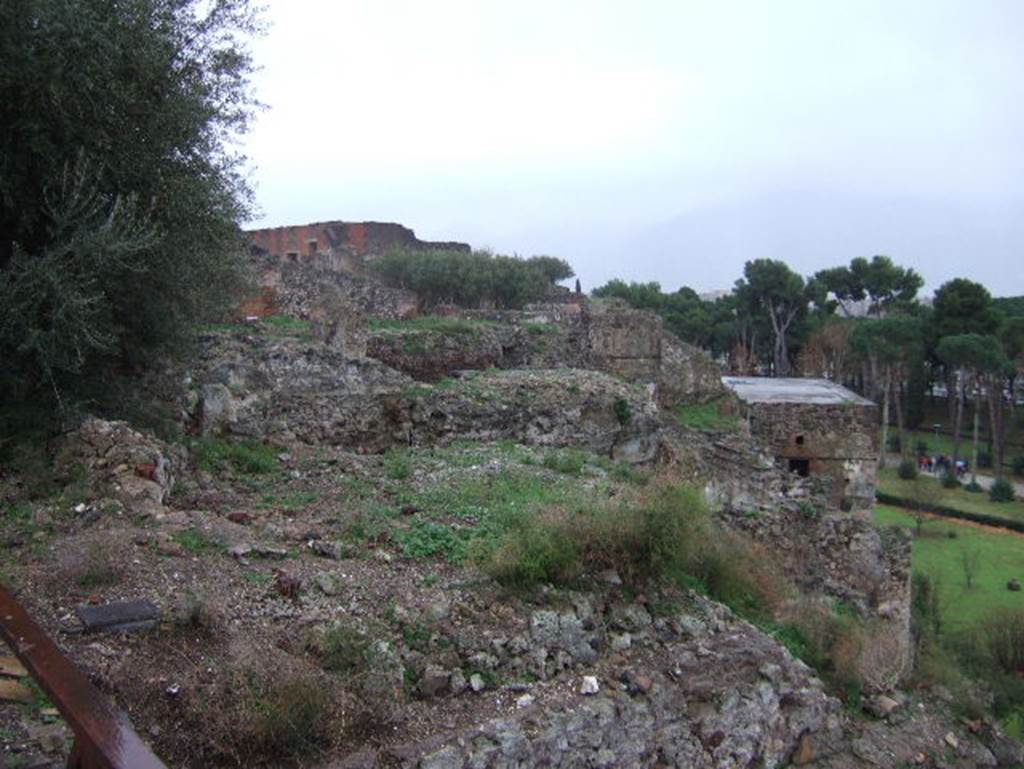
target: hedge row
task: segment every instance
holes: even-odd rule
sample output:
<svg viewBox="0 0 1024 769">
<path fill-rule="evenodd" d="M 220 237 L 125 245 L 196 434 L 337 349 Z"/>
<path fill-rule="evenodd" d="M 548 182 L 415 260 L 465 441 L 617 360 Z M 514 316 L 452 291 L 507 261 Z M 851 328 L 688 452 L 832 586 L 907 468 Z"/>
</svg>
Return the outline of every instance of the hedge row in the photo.
<svg viewBox="0 0 1024 769">
<path fill-rule="evenodd" d="M 948 506 L 917 502 L 912 499 L 897 496 L 878 491 L 875 497 L 879 503 L 892 505 L 912 510 L 921 510 L 942 517 L 964 520 L 1024 533 L 1024 522 L 981 513 L 974 513 L 962 511 Z"/>
</svg>

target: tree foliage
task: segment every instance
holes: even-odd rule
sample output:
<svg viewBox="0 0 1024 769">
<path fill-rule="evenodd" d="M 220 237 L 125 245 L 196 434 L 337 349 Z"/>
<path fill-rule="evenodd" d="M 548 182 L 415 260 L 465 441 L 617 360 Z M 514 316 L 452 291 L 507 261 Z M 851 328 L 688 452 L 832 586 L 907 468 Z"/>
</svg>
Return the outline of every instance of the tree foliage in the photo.
<svg viewBox="0 0 1024 769">
<path fill-rule="evenodd" d="M 470 252 L 446 250 L 417 251 L 393 250 L 373 262 L 372 269 L 384 282 L 416 292 L 429 306 L 447 303 L 467 307 L 490 305 L 501 308 L 520 308 L 528 303 L 542 299 L 551 289 L 556 280 L 571 277 L 574 272 L 564 260 L 546 256 L 524 259 L 481 251 Z"/>
<path fill-rule="evenodd" d="M 0 354 L 22 384 L 70 382 L 69 374 L 84 375 L 105 361 L 130 362 L 176 339 L 192 323 L 219 312 L 230 300 L 242 277 L 239 222 L 249 211 L 249 192 L 239 172 L 242 160 L 230 146 L 231 135 L 246 128 L 254 103 L 247 87 L 252 65 L 243 40 L 257 28 L 248 0 L 11 0 L 0 5 L 0 159 Z"/>
<path fill-rule="evenodd" d="M 790 269 L 786 263 L 778 260 L 759 259 L 745 263 L 744 277 L 736 282 L 735 291 L 739 303 L 753 313 L 761 313 L 770 321 L 773 337 L 773 363 L 776 376 L 785 376 L 790 372 L 791 364 L 789 357 L 789 332 L 796 320 L 807 312 L 811 303 L 823 299 L 820 290 L 821 284 L 814 280 L 808 281 Z"/>
<path fill-rule="evenodd" d="M 898 267 L 888 256 L 876 255 L 869 261 L 862 257 L 853 258 L 849 265 L 820 271 L 815 277 L 826 291 L 831 293 L 844 313 L 850 315 L 848 303 L 869 300 L 868 315 L 879 316 L 894 308 L 907 308 L 914 300 L 924 281 L 913 269 Z"/>
</svg>

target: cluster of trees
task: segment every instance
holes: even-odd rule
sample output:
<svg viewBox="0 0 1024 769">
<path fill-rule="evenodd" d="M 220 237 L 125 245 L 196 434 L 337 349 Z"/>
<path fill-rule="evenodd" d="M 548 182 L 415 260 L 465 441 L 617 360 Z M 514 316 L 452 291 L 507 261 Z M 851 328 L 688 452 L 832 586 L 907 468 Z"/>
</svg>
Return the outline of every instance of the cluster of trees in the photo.
<svg viewBox="0 0 1024 769">
<path fill-rule="evenodd" d="M 898 427 L 902 450 L 908 449 L 903 430 L 920 425 L 925 394 L 930 382 L 946 382 L 956 454 L 959 458 L 966 402 L 973 403 L 973 467 L 977 466 L 977 437 L 982 404 L 986 404 L 994 465 L 1001 473 L 1005 450 L 1007 402 L 1019 372 L 1024 369 L 1024 299 L 994 299 L 982 285 L 960 277 L 939 287 L 930 306 L 918 301 L 917 293 L 924 282 L 914 270 L 901 267 L 882 255 L 870 259 L 856 258 L 847 265 L 827 269 L 805 278 L 780 261 L 764 259 L 748 262 L 732 293 L 714 300 L 703 300 L 689 287 L 665 294 L 657 283 L 637 284 L 614 280 L 594 291 L 594 296 L 615 297 L 662 315 L 668 328 L 681 338 L 711 351 L 738 374 L 821 376 L 842 382 L 882 404 L 883 442 L 891 420 Z"/>
<path fill-rule="evenodd" d="M 525 259 L 513 256 L 496 255 L 486 251 L 460 251 L 442 250 L 420 251 L 394 250 L 375 260 L 372 265 L 373 272 L 388 284 L 416 292 L 427 305 L 454 304 L 463 307 L 489 306 L 507 309 L 519 308 L 546 296 L 556 282 L 573 277 L 575 272 L 565 260 L 549 256 L 536 256 Z"/>
<path fill-rule="evenodd" d="M 259 26 L 250 0 L 7 0 L 0 7 L 0 224 L 0 399 L 73 391 L 83 380 L 99 381 L 182 339 L 196 323 L 219 314 L 233 300 L 244 281 L 244 250 L 239 224 L 250 214 L 250 196 L 231 137 L 247 127 L 254 105 L 248 83 L 253 67 L 244 43 Z"/>
</svg>

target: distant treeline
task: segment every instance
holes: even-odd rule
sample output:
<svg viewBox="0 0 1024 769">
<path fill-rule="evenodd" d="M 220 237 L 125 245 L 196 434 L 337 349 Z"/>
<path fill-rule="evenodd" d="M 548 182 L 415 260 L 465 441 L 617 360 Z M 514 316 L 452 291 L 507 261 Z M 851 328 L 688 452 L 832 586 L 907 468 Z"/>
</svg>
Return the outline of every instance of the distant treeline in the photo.
<svg viewBox="0 0 1024 769">
<path fill-rule="evenodd" d="M 597 297 L 619 297 L 635 307 L 648 309 L 662 316 L 668 329 L 684 340 L 708 350 L 736 374 L 823 376 L 848 385 L 882 404 L 883 424 L 889 424 L 891 411 L 898 429 L 917 426 L 923 418 L 924 397 L 930 383 L 941 382 L 952 396 L 948 402 L 958 454 L 961 433 L 965 431 L 965 404 L 973 402 L 990 438 L 997 471 L 1001 473 L 1006 422 L 1004 413 L 1015 408 L 1015 384 L 1024 367 L 1024 297 L 993 299 L 985 287 L 962 277 L 947 282 L 938 289 L 930 306 L 916 298 L 923 281 L 913 269 L 900 267 L 884 256 L 861 258 L 804 278 L 781 261 L 764 259 L 748 262 L 730 295 L 705 301 L 688 287 L 665 293 L 658 283 L 628 283 L 615 279 L 592 292 Z"/>
<path fill-rule="evenodd" d="M 447 250 L 413 251 L 394 249 L 372 263 L 372 271 L 387 284 L 416 292 L 428 306 L 451 304 L 469 308 L 487 306 L 508 309 L 516 309 L 545 297 L 557 281 L 574 277 L 574 271 L 565 260 L 549 256 L 520 257 L 498 255 L 485 251 L 464 252 Z"/>
</svg>

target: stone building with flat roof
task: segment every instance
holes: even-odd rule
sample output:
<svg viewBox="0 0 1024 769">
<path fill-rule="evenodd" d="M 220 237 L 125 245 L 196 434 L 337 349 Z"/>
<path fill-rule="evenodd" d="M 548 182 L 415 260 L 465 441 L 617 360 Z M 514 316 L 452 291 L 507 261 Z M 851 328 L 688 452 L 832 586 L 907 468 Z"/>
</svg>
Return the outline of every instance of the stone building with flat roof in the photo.
<svg viewBox="0 0 1024 769">
<path fill-rule="evenodd" d="M 734 397 L 730 406 L 747 421 L 752 435 L 768 448 L 779 465 L 796 474 L 827 479 L 829 501 L 837 507 L 846 510 L 867 510 L 874 504 L 876 476 L 879 450 L 877 405 L 834 382 L 822 379 L 746 377 L 723 377 L 722 382 Z"/>
</svg>

